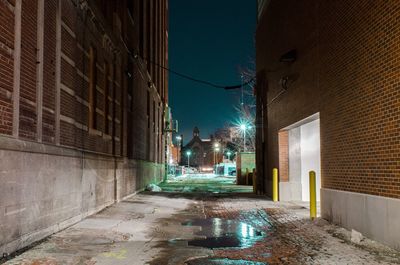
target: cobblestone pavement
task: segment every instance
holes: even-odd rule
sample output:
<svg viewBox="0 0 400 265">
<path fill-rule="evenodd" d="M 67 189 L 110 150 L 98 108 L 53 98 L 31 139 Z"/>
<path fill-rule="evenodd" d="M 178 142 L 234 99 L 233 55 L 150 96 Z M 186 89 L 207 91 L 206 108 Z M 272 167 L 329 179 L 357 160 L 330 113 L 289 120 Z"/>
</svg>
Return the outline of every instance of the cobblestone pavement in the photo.
<svg viewBox="0 0 400 265">
<path fill-rule="evenodd" d="M 236 197 L 238 198 L 221 198 L 213 200 L 205 200 L 204 205 L 206 216 L 240 220 L 266 232 L 264 240 L 258 242 L 252 247 L 245 249 L 226 249 L 214 250 L 214 257 L 263 262 L 269 264 L 400 264 L 400 253 L 373 241 L 365 239 L 358 245 L 351 243 L 349 231 L 331 224 L 321 219 L 311 221 L 307 216 L 309 210 L 295 204 L 287 203 L 277 203 L 256 198 Z"/>
<path fill-rule="evenodd" d="M 72 227 L 54 235 L 16 257 L 8 261 L 8 265 L 22 264 L 27 265 L 84 264 L 88 265 L 101 264 L 111 264 L 192 265 L 206 264 L 237 265 L 287 264 L 400 264 L 400 256 L 398 252 L 372 241 L 365 239 L 358 245 L 351 243 L 349 232 L 319 219 L 311 222 L 308 217 L 308 210 L 293 203 L 274 203 L 263 197 L 247 194 L 177 193 L 142 193 L 128 200 L 112 206 Z M 205 236 L 208 232 L 220 236 L 213 241 Z M 237 233 L 236 237 L 226 237 L 228 230 Z M 215 244 L 234 244 L 230 247 L 218 248 Z M 198 246 L 193 243 L 214 244 L 214 247 Z M 243 243 L 249 237 L 254 237 L 254 240 Z"/>
</svg>

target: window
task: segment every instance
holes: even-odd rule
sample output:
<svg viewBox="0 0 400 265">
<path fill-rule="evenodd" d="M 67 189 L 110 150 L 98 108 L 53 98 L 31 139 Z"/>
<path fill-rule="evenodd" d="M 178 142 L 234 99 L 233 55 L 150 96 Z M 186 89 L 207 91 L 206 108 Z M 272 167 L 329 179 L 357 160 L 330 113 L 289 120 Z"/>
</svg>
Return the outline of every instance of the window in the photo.
<svg viewBox="0 0 400 265">
<path fill-rule="evenodd" d="M 153 99 L 153 130 L 154 134 L 156 132 L 156 128 L 155 124 L 156 120 L 156 113 L 155 106 L 155 102 Z"/>
<path fill-rule="evenodd" d="M 104 125 L 105 131 L 104 129 L 105 134 L 109 134 L 109 122 L 108 118 L 109 114 L 109 88 L 110 84 L 109 80 L 110 76 L 110 67 L 108 63 L 106 62 L 104 65 L 104 81 L 105 79 L 104 88 Z"/>
<path fill-rule="evenodd" d="M 133 85 L 134 87 L 133 80 L 133 65 L 132 60 L 128 60 L 128 78 L 127 82 L 128 90 L 128 107 L 129 111 L 133 112 L 134 111 L 133 106 Z"/>
<path fill-rule="evenodd" d="M 150 130 L 150 91 L 147 91 L 147 113 L 148 127 Z"/>
<path fill-rule="evenodd" d="M 96 94 L 97 76 L 97 68 L 96 64 L 97 62 L 96 53 L 96 49 L 92 46 L 90 47 L 89 56 L 90 63 L 89 68 L 89 101 L 88 122 L 89 128 L 94 129 L 96 129 L 96 106 L 97 108 L 96 100 L 97 92 Z"/>
</svg>

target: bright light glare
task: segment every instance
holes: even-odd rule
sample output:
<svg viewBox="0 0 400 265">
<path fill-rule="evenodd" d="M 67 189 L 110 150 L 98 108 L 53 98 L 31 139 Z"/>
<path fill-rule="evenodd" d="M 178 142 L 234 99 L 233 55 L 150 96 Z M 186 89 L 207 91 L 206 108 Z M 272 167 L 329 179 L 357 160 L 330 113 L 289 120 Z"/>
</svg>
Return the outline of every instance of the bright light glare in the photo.
<svg viewBox="0 0 400 265">
<path fill-rule="evenodd" d="M 245 124 L 241 124 L 240 127 L 240 129 L 244 131 L 245 129 L 246 131 L 247 127 Z"/>
<path fill-rule="evenodd" d="M 219 146 L 219 143 L 215 143 L 214 146 L 216 148 L 220 147 Z"/>
<path fill-rule="evenodd" d="M 186 154 L 188 156 L 192 155 L 191 154 L 191 151 L 187 151 Z"/>
<path fill-rule="evenodd" d="M 248 236 L 248 228 L 246 224 L 242 223 L 241 224 L 241 235 L 243 238 L 247 238 Z"/>
<path fill-rule="evenodd" d="M 176 139 L 180 141 L 181 139 L 182 141 L 182 137 L 180 136 L 176 136 Z"/>
</svg>

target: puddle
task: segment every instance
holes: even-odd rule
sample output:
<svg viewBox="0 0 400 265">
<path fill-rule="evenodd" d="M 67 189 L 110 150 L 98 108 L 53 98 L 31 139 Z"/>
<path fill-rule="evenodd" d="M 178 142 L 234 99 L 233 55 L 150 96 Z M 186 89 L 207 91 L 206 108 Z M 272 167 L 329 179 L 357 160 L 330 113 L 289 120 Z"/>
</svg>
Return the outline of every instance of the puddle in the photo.
<svg viewBox="0 0 400 265">
<path fill-rule="evenodd" d="M 257 262 L 242 260 L 234 260 L 228 259 L 206 258 L 202 258 L 204 259 L 200 259 L 192 260 L 185 263 L 188 265 L 266 265 L 266 263 Z"/>
<path fill-rule="evenodd" d="M 206 219 L 199 219 L 181 224 L 187 226 L 199 226 L 203 228 L 198 234 L 206 237 L 203 239 L 196 239 L 188 242 L 189 245 L 203 247 L 212 249 L 221 248 L 248 248 L 254 245 L 258 241 L 262 240 L 266 236 L 262 232 L 257 230 L 253 227 L 245 223 L 232 220 L 228 220 L 219 218 L 210 218 Z M 231 263 L 234 264 L 243 264 L 241 263 Z M 219 262 L 214 264 L 220 264 Z"/>
</svg>

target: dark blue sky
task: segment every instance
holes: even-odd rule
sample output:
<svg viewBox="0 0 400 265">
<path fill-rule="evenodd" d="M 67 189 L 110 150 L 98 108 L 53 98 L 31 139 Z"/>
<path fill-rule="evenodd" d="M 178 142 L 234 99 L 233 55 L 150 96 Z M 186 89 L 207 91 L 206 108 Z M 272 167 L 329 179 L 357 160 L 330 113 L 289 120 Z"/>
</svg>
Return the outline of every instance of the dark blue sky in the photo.
<svg viewBox="0 0 400 265">
<path fill-rule="evenodd" d="M 254 60 L 254 35 L 256 24 L 256 0 L 169 0 L 170 23 L 169 32 L 169 67 L 174 70 L 194 77 L 223 85 L 231 85 L 240 84 L 239 66 L 246 67 Z M 206 138 L 216 129 L 223 127 L 225 123 L 235 118 L 234 105 L 239 103 L 240 97 L 239 91 L 228 91 L 195 83 L 177 76 L 170 74 L 169 91 L 169 97 L 174 119 L 179 120 L 180 134 L 184 134 L 185 142 L 191 139 L 193 126 L 199 126 L 201 137 Z"/>
</svg>

